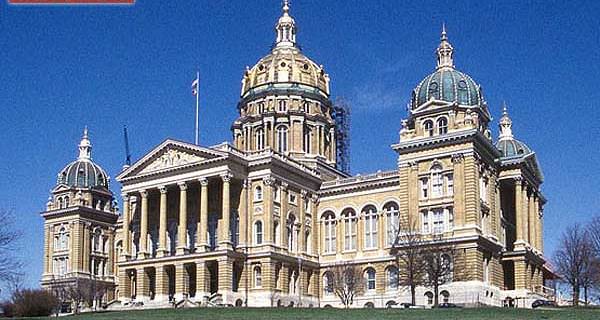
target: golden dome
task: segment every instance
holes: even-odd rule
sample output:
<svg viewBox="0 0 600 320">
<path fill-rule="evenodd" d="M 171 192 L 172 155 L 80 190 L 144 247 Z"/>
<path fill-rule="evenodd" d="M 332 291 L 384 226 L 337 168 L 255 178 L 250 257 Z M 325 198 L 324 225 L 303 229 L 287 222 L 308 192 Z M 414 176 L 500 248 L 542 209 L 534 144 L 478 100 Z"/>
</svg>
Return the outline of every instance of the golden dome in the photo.
<svg viewBox="0 0 600 320">
<path fill-rule="evenodd" d="M 279 19 L 275 28 L 277 36 L 276 41 L 271 52 L 261 59 L 251 68 L 247 68 L 242 81 L 242 86 L 241 95 L 243 98 L 251 94 L 272 89 L 297 89 L 315 92 L 328 97 L 329 95 L 329 77 L 325 72 L 322 65 L 319 65 L 304 55 L 296 43 L 296 28 L 295 21 L 289 14 L 289 4 L 285 0 L 283 8 L 283 16 Z"/>
</svg>

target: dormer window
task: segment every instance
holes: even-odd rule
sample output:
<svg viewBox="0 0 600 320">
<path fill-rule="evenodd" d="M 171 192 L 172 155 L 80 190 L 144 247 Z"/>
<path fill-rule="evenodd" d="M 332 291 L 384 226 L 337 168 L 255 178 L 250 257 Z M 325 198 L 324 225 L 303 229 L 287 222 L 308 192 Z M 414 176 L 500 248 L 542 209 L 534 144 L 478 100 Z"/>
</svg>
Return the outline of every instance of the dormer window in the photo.
<svg viewBox="0 0 600 320">
<path fill-rule="evenodd" d="M 438 134 L 441 135 L 446 134 L 448 131 L 448 121 L 445 117 L 441 117 L 443 118 L 438 119 L 437 123 L 438 129 Z"/>
<path fill-rule="evenodd" d="M 433 121 L 429 120 L 428 120 L 424 122 L 424 127 L 425 135 L 428 137 L 430 137 L 434 135 L 434 130 Z"/>
</svg>

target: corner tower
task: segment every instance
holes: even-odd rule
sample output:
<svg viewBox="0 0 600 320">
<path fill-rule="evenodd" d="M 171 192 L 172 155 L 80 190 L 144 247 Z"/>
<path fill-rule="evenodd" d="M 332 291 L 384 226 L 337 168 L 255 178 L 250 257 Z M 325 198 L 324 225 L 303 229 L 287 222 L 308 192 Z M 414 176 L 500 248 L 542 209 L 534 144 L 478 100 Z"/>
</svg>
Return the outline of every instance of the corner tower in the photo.
<svg viewBox="0 0 600 320">
<path fill-rule="evenodd" d="M 44 219 L 44 271 L 41 282 L 42 287 L 49 289 L 60 295 L 75 289 L 84 292 L 94 289 L 94 296 L 98 297 L 98 302 L 106 302 L 112 300 L 115 281 L 113 272 L 115 259 L 114 253 L 115 225 L 119 214 L 109 187 L 109 177 L 101 167 L 92 161 L 91 153 L 92 147 L 86 127 L 79 145 L 79 157 L 70 163 L 59 172 L 56 185 L 52 190 L 45 209 L 41 214 Z"/>
<path fill-rule="evenodd" d="M 233 138 L 235 147 L 243 151 L 258 152 L 269 149 L 292 158 L 310 167 L 328 166 L 334 168 L 336 163 L 336 134 L 329 89 L 329 77 L 322 65 L 319 65 L 304 55 L 296 40 L 297 32 L 295 20 L 291 15 L 288 1 L 284 1 L 281 15 L 275 27 L 276 39 L 271 52 L 261 59 L 252 67 L 247 67 L 242 80 L 241 96 L 238 104 L 239 118 L 232 124 Z"/>
</svg>

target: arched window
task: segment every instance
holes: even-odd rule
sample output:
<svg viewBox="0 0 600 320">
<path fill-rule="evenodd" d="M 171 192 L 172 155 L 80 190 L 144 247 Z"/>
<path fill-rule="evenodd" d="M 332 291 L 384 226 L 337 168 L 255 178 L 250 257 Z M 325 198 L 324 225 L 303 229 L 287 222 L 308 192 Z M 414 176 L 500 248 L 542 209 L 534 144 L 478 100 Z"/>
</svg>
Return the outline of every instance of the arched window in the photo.
<svg viewBox="0 0 600 320">
<path fill-rule="evenodd" d="M 262 271 L 260 266 L 256 266 L 255 268 L 254 266 L 254 287 L 257 288 L 261 288 L 262 286 Z"/>
<path fill-rule="evenodd" d="M 287 223 L 287 229 L 286 227 L 287 232 L 288 250 L 291 251 L 295 251 L 297 247 L 296 244 L 297 239 L 296 232 L 296 225 L 295 227 L 296 220 L 295 216 L 292 214 L 290 214 Z"/>
<path fill-rule="evenodd" d="M 424 294 L 424 296 L 425 296 L 427 300 L 427 304 L 429 305 L 433 304 L 433 298 L 434 296 L 432 292 L 429 291 Z"/>
<path fill-rule="evenodd" d="M 263 200 L 263 196 L 262 187 L 260 186 L 256 186 L 254 192 L 254 200 L 257 201 L 261 201 Z"/>
<path fill-rule="evenodd" d="M 330 211 L 323 214 L 324 226 L 324 253 L 336 253 L 336 224 L 335 215 Z"/>
<path fill-rule="evenodd" d="M 101 231 L 100 229 L 96 229 L 94 232 L 93 237 L 93 251 L 101 251 L 101 249 L 100 245 L 102 236 Z"/>
<path fill-rule="evenodd" d="M 398 205 L 394 202 L 389 202 L 384 205 L 384 212 L 387 218 L 386 230 L 387 240 L 387 245 L 391 246 L 396 242 L 397 233 L 400 229 L 399 214 Z"/>
<path fill-rule="evenodd" d="M 362 214 L 363 213 L 365 221 L 364 230 L 364 248 L 367 249 L 376 248 L 378 244 L 377 230 L 378 228 L 378 220 L 377 211 L 375 207 L 371 205 L 364 207 Z"/>
<path fill-rule="evenodd" d="M 64 206 L 65 208 L 69 207 L 70 203 L 69 200 L 69 196 L 65 196 L 64 199 Z"/>
<path fill-rule="evenodd" d="M 432 196 L 434 197 L 438 197 L 442 196 L 443 188 L 443 182 L 442 169 L 440 165 L 434 165 L 431 169 L 432 191 Z"/>
<path fill-rule="evenodd" d="M 263 240 L 263 226 L 261 221 L 256 221 L 254 224 L 254 236 L 255 244 L 258 245 L 262 244 Z"/>
<path fill-rule="evenodd" d="M 390 266 L 387 270 L 386 274 L 387 278 L 387 286 L 386 286 L 388 290 L 394 290 L 398 289 L 398 283 L 399 277 L 398 268 L 394 266 Z"/>
<path fill-rule="evenodd" d="M 281 230 L 280 224 L 278 220 L 275 220 L 274 223 L 274 242 L 276 245 L 280 245 L 281 234 Z"/>
<path fill-rule="evenodd" d="M 429 120 L 425 121 L 423 126 L 424 126 L 425 135 L 429 137 L 434 135 L 434 130 L 433 121 Z"/>
<path fill-rule="evenodd" d="M 365 272 L 366 290 L 369 291 L 374 291 L 376 287 L 376 274 L 374 269 L 372 268 L 368 268 Z"/>
<path fill-rule="evenodd" d="M 68 235 L 66 231 L 65 227 L 61 227 L 59 231 L 58 242 L 57 249 L 62 250 L 66 250 L 68 247 Z"/>
<path fill-rule="evenodd" d="M 311 254 L 312 252 L 312 239 L 310 231 L 306 231 L 305 234 L 305 245 L 306 249 L 305 249 L 307 254 Z"/>
<path fill-rule="evenodd" d="M 448 291 L 446 290 L 444 290 L 440 292 L 440 294 L 442 297 L 442 302 L 444 303 L 448 303 L 449 301 L 450 295 Z"/>
<path fill-rule="evenodd" d="M 265 136 L 264 134 L 264 130 L 261 128 L 259 128 L 255 133 L 255 145 L 257 150 L 260 150 L 265 148 L 264 141 Z"/>
<path fill-rule="evenodd" d="M 259 104 L 258 102 L 257 108 L 257 112 L 259 115 L 264 113 L 264 102 L 260 102 Z"/>
<path fill-rule="evenodd" d="M 277 148 L 278 152 L 283 153 L 287 152 L 288 148 L 288 129 L 286 126 L 280 125 L 282 126 L 277 127 L 276 131 L 277 133 Z"/>
<path fill-rule="evenodd" d="M 281 112 L 286 112 L 287 110 L 287 101 L 285 100 L 279 100 L 278 103 L 278 111 Z"/>
<path fill-rule="evenodd" d="M 61 209 L 64 207 L 64 204 L 62 196 L 61 198 L 60 196 L 57 200 L 58 208 Z"/>
<path fill-rule="evenodd" d="M 334 290 L 333 285 L 333 274 L 330 272 L 326 272 L 323 277 L 323 285 L 324 293 L 329 295 L 333 294 Z"/>
<path fill-rule="evenodd" d="M 357 217 L 355 211 L 352 209 L 347 209 L 342 212 L 342 218 L 344 222 L 344 250 L 348 251 L 352 250 L 356 250 L 357 228 Z"/>
<path fill-rule="evenodd" d="M 308 127 L 304 127 L 303 140 L 303 151 L 310 154 L 311 152 L 311 129 Z"/>
<path fill-rule="evenodd" d="M 437 120 L 438 134 L 441 135 L 446 134 L 448 131 L 448 122 L 447 118 L 443 117 Z"/>
</svg>

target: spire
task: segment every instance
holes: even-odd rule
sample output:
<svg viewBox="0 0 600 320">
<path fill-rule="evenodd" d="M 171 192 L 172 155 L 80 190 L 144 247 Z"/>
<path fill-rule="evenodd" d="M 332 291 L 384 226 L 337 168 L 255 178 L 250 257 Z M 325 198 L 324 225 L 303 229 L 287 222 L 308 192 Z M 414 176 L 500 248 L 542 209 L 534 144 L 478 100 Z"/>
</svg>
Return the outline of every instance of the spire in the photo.
<svg viewBox="0 0 600 320">
<path fill-rule="evenodd" d="M 282 15 L 279 19 L 277 24 L 275 28 L 276 32 L 276 47 L 294 47 L 296 43 L 296 28 L 294 19 L 289 15 L 290 6 L 289 4 L 289 0 L 283 0 L 282 9 Z"/>
<path fill-rule="evenodd" d="M 502 111 L 502 116 L 499 121 L 499 130 L 500 128 L 499 140 L 506 140 L 513 139 L 512 126 L 512 121 L 509 116 L 507 109 L 507 107 L 506 102 L 503 102 Z"/>
<path fill-rule="evenodd" d="M 88 136 L 88 130 L 87 126 L 85 126 L 82 139 L 79 145 L 79 155 L 78 159 L 81 160 L 87 159 L 91 159 L 91 152 L 92 146 Z"/>
<path fill-rule="evenodd" d="M 453 59 L 453 48 L 448 39 L 444 22 L 442 26 L 441 40 L 440 44 L 437 49 L 436 54 L 437 52 L 437 69 L 447 67 L 454 68 Z"/>
</svg>

